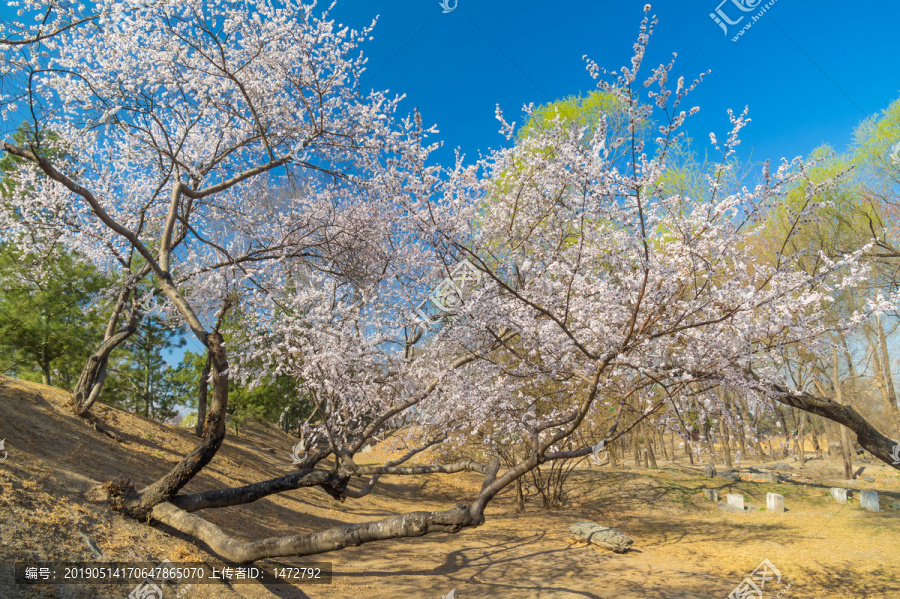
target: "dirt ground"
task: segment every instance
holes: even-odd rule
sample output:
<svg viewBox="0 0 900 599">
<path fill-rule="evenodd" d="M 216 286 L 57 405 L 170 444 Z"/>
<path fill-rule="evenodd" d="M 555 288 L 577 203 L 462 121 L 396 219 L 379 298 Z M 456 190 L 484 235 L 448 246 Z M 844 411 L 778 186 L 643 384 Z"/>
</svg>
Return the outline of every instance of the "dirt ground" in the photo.
<svg viewBox="0 0 900 599">
<path fill-rule="evenodd" d="M 444 598 L 453 589 L 457 598 L 725 599 L 765 559 L 782 575 L 747 597 L 880 599 L 900 596 L 900 513 L 891 504 L 900 501 L 900 472 L 874 461 L 855 464 L 875 482 L 842 481 L 837 462 L 810 460 L 802 471 L 790 462 L 778 484 L 705 478 L 682 457 L 675 463 L 660 460 L 660 470 L 587 468 L 574 472 L 569 502 L 562 510 L 542 511 L 534 498 L 523 515 L 515 512 L 514 491 L 509 490 L 488 508 L 484 526 L 456 534 L 374 543 L 308 559 L 278 559 L 277 564 L 298 566 L 312 562 L 331 562 L 332 584 L 292 586 L 248 582 L 183 585 L 164 589 L 164 598 Z M 123 475 L 142 485 L 160 476 L 194 445 L 194 436 L 186 429 L 162 425 L 102 404 L 93 410 L 100 426 L 121 437 L 119 443 L 66 411 L 67 392 L 0 376 L 0 439 L 5 439 L 6 458 L 0 465 L 0 597 L 129 597 L 134 585 L 89 584 L 24 586 L 13 582 L 12 563 L 73 561 L 94 562 L 201 562 L 218 569 L 228 566 L 194 542 L 161 525 L 132 521 L 84 498 L 88 488 Z M 247 505 L 201 512 L 228 533 L 245 540 L 308 532 L 414 510 L 444 509 L 473 498 L 481 484 L 478 475 L 460 474 L 422 477 L 384 477 L 370 496 L 340 504 L 318 489 L 296 490 Z M 230 434 L 214 461 L 186 487 L 189 492 L 240 485 L 290 473 L 292 468 L 289 454 L 294 438 L 261 425 Z M 618 528 L 634 539 L 632 551 L 620 555 L 569 540 L 568 526 L 583 519 Z M 832 486 L 879 491 L 882 512 L 863 511 L 856 492 L 851 502 L 839 505 L 827 493 Z M 704 497 L 703 488 L 743 494 L 751 509 L 741 514 L 722 511 Z M 786 513 L 761 512 L 768 491 L 785 496 Z M 377 448 L 359 461 L 377 463 L 387 456 Z M 96 559 L 84 537 L 90 538 L 102 555 Z M 255 565 L 270 571 L 277 561 L 265 560 Z"/>
</svg>

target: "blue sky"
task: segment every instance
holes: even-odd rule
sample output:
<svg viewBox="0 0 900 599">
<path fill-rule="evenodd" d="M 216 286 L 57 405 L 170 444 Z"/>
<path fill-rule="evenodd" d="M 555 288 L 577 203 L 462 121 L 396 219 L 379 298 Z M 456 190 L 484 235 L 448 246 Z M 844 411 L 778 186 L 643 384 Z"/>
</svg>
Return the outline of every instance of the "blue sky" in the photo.
<svg viewBox="0 0 900 599">
<path fill-rule="evenodd" d="M 805 155 L 824 142 L 842 150 L 851 140 L 852 129 L 864 118 L 877 113 L 900 96 L 900 49 L 889 26 L 900 21 L 900 1 L 886 0 L 855 6 L 835 0 L 778 0 L 734 43 L 731 37 L 767 4 L 765 0 L 697 0 L 682 2 L 650 2 L 659 20 L 644 66 L 651 68 L 678 52 L 675 70 L 689 80 L 708 68 L 712 71 L 687 103 L 701 106 L 701 112 L 688 121 L 686 130 L 701 149 L 709 148 L 708 133 L 715 130 L 720 140 L 729 129 L 727 108 L 740 112 L 748 104 L 752 123 L 743 130 L 739 157 L 756 161 Z M 339 0 L 331 15 L 341 23 L 361 28 L 379 14 L 373 40 L 363 46 L 369 62 L 364 85 L 406 94 L 405 111 L 418 107 L 426 123 L 436 123 L 448 148 L 460 147 L 469 158 L 503 144 L 493 110 L 498 103 L 508 118 L 521 123 L 521 106 L 531 102 L 538 104 L 595 89 L 581 59 L 584 54 L 610 70 L 629 63 L 645 2 L 628 0 L 571 0 L 564 2 L 458 0 L 455 10 L 444 15 L 438 0 L 392 1 Z M 745 17 L 726 34 L 709 16 L 718 8 L 732 21 Z M 743 13 L 735 3 L 756 8 Z M 438 157 L 448 161 L 453 154 L 443 151 Z"/>
</svg>

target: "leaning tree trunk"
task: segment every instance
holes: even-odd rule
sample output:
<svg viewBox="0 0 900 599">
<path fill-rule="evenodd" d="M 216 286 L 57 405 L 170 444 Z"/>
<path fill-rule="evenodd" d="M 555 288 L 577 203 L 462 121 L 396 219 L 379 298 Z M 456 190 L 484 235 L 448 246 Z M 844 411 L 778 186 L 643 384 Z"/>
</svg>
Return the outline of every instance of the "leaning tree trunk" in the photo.
<svg viewBox="0 0 900 599">
<path fill-rule="evenodd" d="M 108 321 L 102 344 L 86 361 L 73 392 L 72 407 L 74 413 L 79 416 L 86 416 L 99 396 L 106 378 L 108 361 L 111 352 L 125 341 L 137 330 L 139 315 L 137 308 L 133 306 L 127 325 L 123 330 L 116 331 L 119 319 L 125 309 L 125 305 L 131 292 L 131 286 L 127 285 L 120 293 L 115 307 Z"/>
<path fill-rule="evenodd" d="M 73 393 L 73 412 L 79 416 L 86 416 L 99 396 L 106 378 L 108 362 L 111 352 L 133 334 L 137 327 L 135 321 L 135 327 L 130 326 L 105 340 L 99 349 L 89 357 L 81 373 Z"/>
<path fill-rule="evenodd" d="M 207 335 L 208 347 L 212 363 L 212 402 L 204 424 L 204 428 L 200 443 L 168 473 L 160 479 L 137 493 L 125 498 L 122 503 L 121 510 L 131 516 L 140 519 L 146 517 L 155 506 L 170 499 L 212 460 L 222 443 L 226 433 L 225 420 L 228 398 L 228 362 L 221 335 L 217 330 Z"/>
</svg>

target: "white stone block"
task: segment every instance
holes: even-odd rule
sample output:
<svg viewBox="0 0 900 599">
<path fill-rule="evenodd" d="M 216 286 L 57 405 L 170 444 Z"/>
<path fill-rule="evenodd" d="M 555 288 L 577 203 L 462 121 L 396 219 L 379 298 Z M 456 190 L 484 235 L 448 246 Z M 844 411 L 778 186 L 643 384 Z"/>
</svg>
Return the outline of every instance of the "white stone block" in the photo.
<svg viewBox="0 0 900 599">
<path fill-rule="evenodd" d="M 728 505 L 741 510 L 745 510 L 744 503 L 744 498 L 742 494 L 727 494 L 726 501 Z"/>
<path fill-rule="evenodd" d="M 871 511 L 880 511 L 880 504 L 877 491 L 868 491 L 864 490 L 860 492 L 861 507 Z"/>
</svg>

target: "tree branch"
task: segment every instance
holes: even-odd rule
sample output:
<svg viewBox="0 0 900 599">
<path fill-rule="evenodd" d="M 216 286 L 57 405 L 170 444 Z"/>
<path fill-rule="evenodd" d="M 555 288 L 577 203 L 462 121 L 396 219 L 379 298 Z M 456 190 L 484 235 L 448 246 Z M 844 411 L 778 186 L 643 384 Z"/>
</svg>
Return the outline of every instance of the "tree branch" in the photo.
<svg viewBox="0 0 900 599">
<path fill-rule="evenodd" d="M 361 524 L 333 527 L 313 534 L 276 537 L 254 542 L 243 542 L 228 536 L 216 525 L 166 502 L 156 505 L 150 515 L 158 521 L 202 541 L 214 552 L 229 562 L 244 564 L 267 558 L 291 556 L 303 556 L 323 553 L 371 542 L 400 538 L 418 537 L 434 533 L 456 533 L 465 528 L 478 526 L 481 522 L 471 518 L 469 507 L 462 503 L 450 510 L 435 512 L 418 511 Z"/>
</svg>

